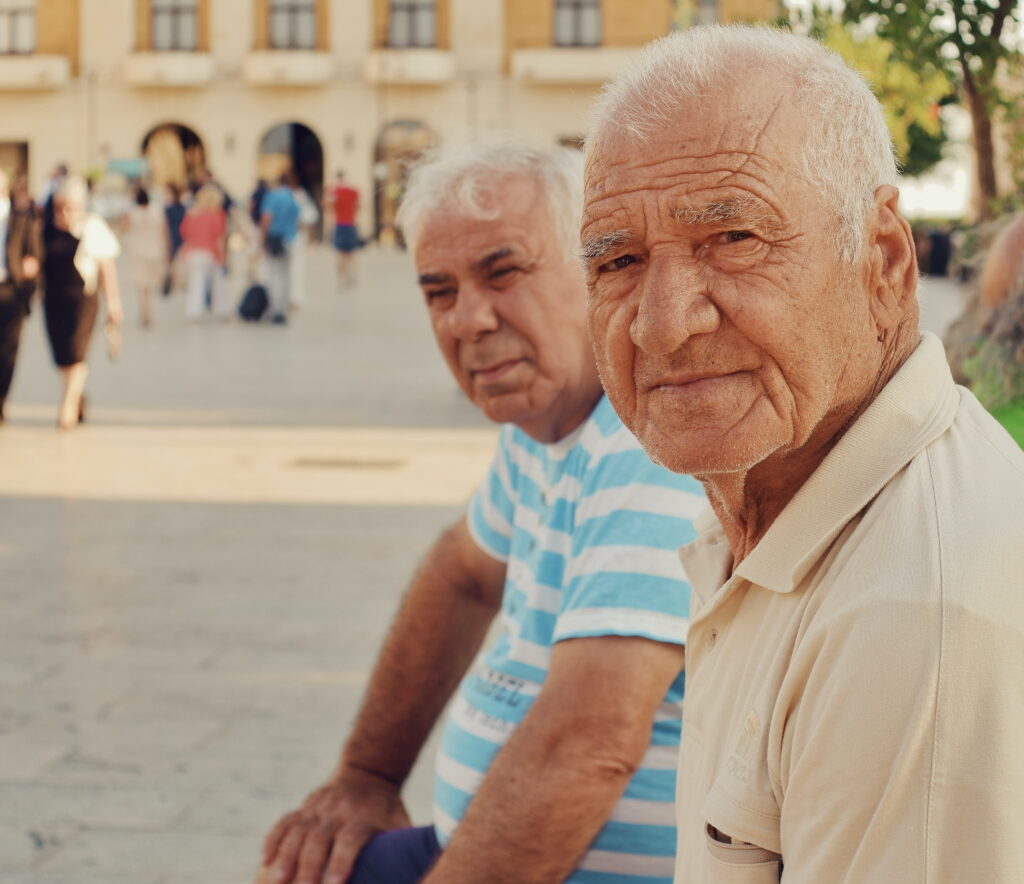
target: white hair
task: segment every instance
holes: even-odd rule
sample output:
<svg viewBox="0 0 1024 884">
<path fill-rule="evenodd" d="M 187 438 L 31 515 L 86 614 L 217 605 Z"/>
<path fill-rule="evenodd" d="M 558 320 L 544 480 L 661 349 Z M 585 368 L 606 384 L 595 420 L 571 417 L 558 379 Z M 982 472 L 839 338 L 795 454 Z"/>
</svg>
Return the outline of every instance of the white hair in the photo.
<svg viewBox="0 0 1024 884">
<path fill-rule="evenodd" d="M 797 162 L 800 170 L 835 211 L 834 231 L 843 260 L 853 262 L 861 251 L 864 223 L 878 185 L 898 183 L 899 176 L 891 139 L 881 107 L 865 80 L 835 53 L 811 39 L 775 28 L 737 25 L 707 25 L 678 32 L 650 43 L 620 76 L 606 86 L 593 109 L 586 153 L 598 149 L 602 136 L 614 130 L 640 145 L 653 134 L 676 124 L 679 104 L 706 96 L 713 87 L 725 85 L 734 89 L 774 73 L 791 80 L 793 101 L 799 101 L 806 128 Z"/>
<path fill-rule="evenodd" d="M 410 249 L 414 250 L 424 220 L 439 210 L 452 211 L 484 221 L 494 220 L 501 215 L 503 185 L 511 178 L 523 176 L 533 179 L 549 209 L 551 218 L 570 251 L 575 254 L 578 247 L 583 198 L 582 153 L 562 147 L 538 147 L 512 139 L 488 142 L 474 142 L 455 147 L 435 149 L 427 153 L 413 169 L 407 181 L 397 218 Z"/>
<path fill-rule="evenodd" d="M 53 201 L 57 203 L 86 206 L 89 200 L 89 190 L 85 179 L 78 175 L 67 175 L 60 183 L 53 192 Z"/>
</svg>

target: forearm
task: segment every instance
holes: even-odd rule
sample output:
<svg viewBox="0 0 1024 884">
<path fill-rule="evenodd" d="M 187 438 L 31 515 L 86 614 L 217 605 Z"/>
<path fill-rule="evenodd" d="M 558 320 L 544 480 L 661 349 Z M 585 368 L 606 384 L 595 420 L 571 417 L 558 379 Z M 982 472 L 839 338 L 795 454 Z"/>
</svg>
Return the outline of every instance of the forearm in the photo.
<svg viewBox="0 0 1024 884">
<path fill-rule="evenodd" d="M 490 884 L 548 884 L 566 879 L 609 817 L 627 785 L 634 768 L 634 761 L 614 753 L 592 752 L 589 747 L 551 747 L 551 751 L 535 751 L 510 743 L 496 761 L 449 845 L 424 884 L 477 884 L 484 879 Z"/>
<path fill-rule="evenodd" d="M 351 766 L 370 771 L 400 785 L 405 780 L 434 724 L 479 649 L 496 612 L 494 601 L 482 595 L 461 559 L 455 527 L 444 534 L 434 546 L 414 578 L 381 651 L 351 735 L 344 748 L 339 771 Z"/>
<path fill-rule="evenodd" d="M 570 874 L 610 816 L 649 747 L 654 714 L 683 665 L 683 648 L 638 637 L 602 636 L 561 641 L 552 648 L 551 665 L 541 693 L 490 768 L 438 865 L 426 880 L 430 884 L 544 884 L 562 881 Z"/>
<path fill-rule="evenodd" d="M 112 259 L 105 259 L 100 266 L 101 286 L 106 305 L 109 310 L 120 306 L 120 296 L 119 281 L 116 266 Z"/>
</svg>

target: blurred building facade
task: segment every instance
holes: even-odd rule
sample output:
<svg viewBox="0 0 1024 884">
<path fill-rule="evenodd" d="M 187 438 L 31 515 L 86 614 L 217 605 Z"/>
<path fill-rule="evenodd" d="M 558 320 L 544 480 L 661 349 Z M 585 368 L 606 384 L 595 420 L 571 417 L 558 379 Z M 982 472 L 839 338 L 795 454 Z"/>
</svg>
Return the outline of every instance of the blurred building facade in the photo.
<svg viewBox="0 0 1024 884">
<path fill-rule="evenodd" d="M 588 106 L 603 82 L 616 73 L 637 47 L 673 29 L 703 22 L 772 19 L 781 12 L 779 0 L 0 0 L 0 168 L 27 172 L 36 193 L 59 162 L 81 172 L 133 167 L 145 155 L 154 182 L 188 183 L 205 166 L 237 198 L 249 194 L 258 176 L 273 177 L 290 167 L 315 199 L 339 168 L 367 195 L 360 219 L 365 231 L 388 231 L 408 160 L 429 146 L 490 132 L 512 131 L 545 142 L 577 143 L 585 128 Z"/>
</svg>

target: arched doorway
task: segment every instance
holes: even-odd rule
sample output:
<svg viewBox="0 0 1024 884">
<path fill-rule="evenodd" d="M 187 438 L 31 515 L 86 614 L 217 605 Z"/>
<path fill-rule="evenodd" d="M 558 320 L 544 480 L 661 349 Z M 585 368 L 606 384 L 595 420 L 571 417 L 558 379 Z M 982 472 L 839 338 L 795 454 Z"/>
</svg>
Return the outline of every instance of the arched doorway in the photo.
<svg viewBox="0 0 1024 884">
<path fill-rule="evenodd" d="M 257 176 L 270 184 L 276 182 L 282 174 L 291 173 L 297 183 L 306 191 L 319 214 L 324 182 L 324 164 L 322 144 L 315 132 L 303 124 L 296 122 L 286 122 L 274 126 L 266 132 L 260 142 L 257 166 Z M 316 224 L 317 232 L 322 232 L 322 225 Z"/>
<path fill-rule="evenodd" d="M 206 167 L 205 151 L 202 140 L 194 130 L 180 123 L 163 123 L 151 129 L 142 140 L 141 151 L 147 162 L 153 185 L 160 186 L 172 183 L 183 189 L 190 187 Z"/>
<path fill-rule="evenodd" d="M 374 168 L 375 188 L 375 235 L 383 244 L 402 243 L 400 234 L 395 227 L 395 218 L 410 166 L 427 150 L 435 146 L 437 142 L 433 131 L 423 123 L 413 120 L 398 120 L 387 124 L 383 127 L 376 143 Z"/>
</svg>

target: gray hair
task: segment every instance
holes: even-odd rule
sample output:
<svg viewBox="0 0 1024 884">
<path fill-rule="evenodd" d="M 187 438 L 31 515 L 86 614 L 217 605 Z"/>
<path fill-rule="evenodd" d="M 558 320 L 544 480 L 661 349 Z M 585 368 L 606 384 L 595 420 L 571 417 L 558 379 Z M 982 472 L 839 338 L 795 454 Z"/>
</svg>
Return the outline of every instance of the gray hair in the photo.
<svg viewBox="0 0 1024 884">
<path fill-rule="evenodd" d="M 490 142 L 474 142 L 451 148 L 436 149 L 428 152 L 413 169 L 408 179 L 397 219 L 411 250 L 415 250 L 415 244 L 424 221 L 439 209 L 454 210 L 469 217 L 484 221 L 495 220 L 501 213 L 501 186 L 509 178 L 525 176 L 536 181 L 542 197 L 548 205 L 552 220 L 565 240 L 567 249 L 575 255 L 578 247 L 583 198 L 582 154 L 578 151 L 560 147 L 538 147 L 512 139 Z"/>
<path fill-rule="evenodd" d="M 861 252 L 864 221 L 872 206 L 874 190 L 882 184 L 897 184 L 899 177 L 891 139 L 881 107 L 865 80 L 835 53 L 811 39 L 770 27 L 707 25 L 681 31 L 649 44 L 620 76 L 606 86 L 593 111 L 587 145 L 588 156 L 605 133 L 614 130 L 640 144 L 654 133 L 675 125 L 679 104 L 705 95 L 711 87 L 727 82 L 740 87 L 739 70 L 731 64 L 742 60 L 744 77 L 763 76 L 767 70 L 792 79 L 805 116 L 807 131 L 798 160 L 800 171 L 822 194 L 835 213 L 835 235 L 843 259 L 851 263 Z"/>
<path fill-rule="evenodd" d="M 57 203 L 87 206 L 89 199 L 89 190 L 85 179 L 78 175 L 69 175 L 63 179 L 53 192 L 53 201 Z"/>
</svg>

